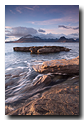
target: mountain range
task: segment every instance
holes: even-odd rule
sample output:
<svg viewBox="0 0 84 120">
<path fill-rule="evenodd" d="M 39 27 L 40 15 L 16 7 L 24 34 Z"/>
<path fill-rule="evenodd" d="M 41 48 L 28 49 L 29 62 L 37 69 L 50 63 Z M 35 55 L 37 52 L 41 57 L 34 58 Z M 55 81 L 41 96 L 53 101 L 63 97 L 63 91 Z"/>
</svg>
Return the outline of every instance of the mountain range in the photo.
<svg viewBox="0 0 84 120">
<path fill-rule="evenodd" d="M 41 38 L 37 36 L 33 36 L 29 34 L 30 35 L 27 35 L 23 37 L 22 36 L 19 40 L 15 41 L 7 41 L 4 43 L 22 43 L 35 42 L 79 42 L 79 38 L 78 38 L 74 40 L 73 38 L 66 38 L 63 36 L 58 39 L 57 38 L 53 39 L 54 38 L 50 39 L 52 38 L 47 39 Z"/>
</svg>

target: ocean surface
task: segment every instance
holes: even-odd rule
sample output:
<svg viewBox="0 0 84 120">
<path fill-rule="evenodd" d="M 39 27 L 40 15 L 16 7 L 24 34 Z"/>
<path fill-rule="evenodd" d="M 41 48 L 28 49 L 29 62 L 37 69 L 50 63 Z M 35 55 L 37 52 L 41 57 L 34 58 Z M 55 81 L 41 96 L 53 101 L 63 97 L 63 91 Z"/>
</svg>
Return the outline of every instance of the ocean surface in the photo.
<svg viewBox="0 0 84 120">
<path fill-rule="evenodd" d="M 45 42 L 43 43 L 5 43 L 5 101 L 6 105 L 8 105 L 12 104 L 17 103 L 22 100 L 26 100 L 26 99 L 28 96 L 28 87 L 31 87 L 34 81 L 37 80 L 38 80 L 39 77 L 43 75 L 38 73 L 33 70 L 32 66 L 37 64 L 41 64 L 45 61 L 47 61 L 57 59 L 71 59 L 77 57 L 79 54 L 79 43 L 63 43 L 51 42 L 47 43 Z M 28 47 L 31 46 L 61 46 L 72 49 L 68 52 L 63 51 L 58 53 L 40 54 L 32 54 L 29 52 L 17 52 L 13 51 L 13 47 Z"/>
</svg>

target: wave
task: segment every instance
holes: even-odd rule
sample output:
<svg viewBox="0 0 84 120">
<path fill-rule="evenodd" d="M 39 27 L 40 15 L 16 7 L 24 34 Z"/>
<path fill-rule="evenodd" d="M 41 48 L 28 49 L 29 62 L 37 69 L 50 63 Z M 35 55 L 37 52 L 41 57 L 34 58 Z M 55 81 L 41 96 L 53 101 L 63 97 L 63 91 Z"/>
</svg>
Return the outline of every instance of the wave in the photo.
<svg viewBox="0 0 84 120">
<path fill-rule="evenodd" d="M 10 103 L 17 101 L 20 97 L 21 98 L 22 95 L 15 95 L 17 96 L 10 97 L 7 99 L 5 101 L 6 105 L 8 103 Z"/>
<path fill-rule="evenodd" d="M 30 67 L 30 63 L 26 61 L 22 61 L 18 60 L 19 61 L 16 61 L 9 65 L 6 69 L 6 71 L 9 71 L 14 69 L 18 70 L 19 69 L 26 69 L 24 68 L 28 69 L 27 68 L 29 69 Z"/>
</svg>

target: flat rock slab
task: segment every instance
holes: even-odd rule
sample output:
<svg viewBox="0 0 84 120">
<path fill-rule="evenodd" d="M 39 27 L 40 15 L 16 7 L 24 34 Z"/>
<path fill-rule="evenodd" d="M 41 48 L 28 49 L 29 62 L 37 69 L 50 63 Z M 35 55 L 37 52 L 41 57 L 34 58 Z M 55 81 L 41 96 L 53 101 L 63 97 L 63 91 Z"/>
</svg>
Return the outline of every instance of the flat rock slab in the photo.
<svg viewBox="0 0 84 120">
<path fill-rule="evenodd" d="M 49 53 L 53 53 L 63 51 L 70 51 L 71 49 L 59 46 L 33 46 L 29 47 L 14 47 L 13 50 L 16 51 L 26 52 L 30 52 L 34 54 L 38 54 L 36 53 L 40 54 Z"/>
<path fill-rule="evenodd" d="M 30 50 L 30 47 L 13 47 L 14 52 L 15 51 L 26 52 L 30 52 L 29 48 Z"/>
<path fill-rule="evenodd" d="M 61 85 L 57 85 L 59 86 L 55 86 L 51 88 L 51 89 L 46 92 L 45 91 L 41 98 L 37 100 L 32 103 L 30 111 L 31 111 L 33 115 L 79 115 L 79 86 L 77 85 L 68 86 L 64 85 L 63 86 Z"/>
<path fill-rule="evenodd" d="M 79 74 L 79 56 L 75 58 L 70 60 L 63 59 L 59 60 L 54 60 L 42 62 L 44 63 L 41 65 L 34 65 L 33 68 L 36 72 L 43 73 L 50 73 L 48 72 L 52 73 L 65 74 Z"/>
</svg>

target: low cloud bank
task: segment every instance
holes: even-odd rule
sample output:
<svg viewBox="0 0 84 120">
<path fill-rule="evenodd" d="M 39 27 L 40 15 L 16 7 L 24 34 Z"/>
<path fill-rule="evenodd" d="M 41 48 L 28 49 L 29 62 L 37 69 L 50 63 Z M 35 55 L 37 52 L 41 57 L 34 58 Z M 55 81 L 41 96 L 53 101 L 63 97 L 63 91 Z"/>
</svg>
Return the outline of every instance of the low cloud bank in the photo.
<svg viewBox="0 0 84 120">
<path fill-rule="evenodd" d="M 45 39 L 50 39 L 48 38 L 52 39 L 59 38 L 63 36 L 67 37 L 68 38 L 76 38 L 74 39 L 79 38 L 79 33 L 74 33 L 66 35 L 64 34 L 57 34 L 47 33 L 46 35 L 46 31 L 42 29 L 37 30 L 33 28 L 21 27 L 9 27 L 7 26 L 5 30 L 6 30 L 5 33 L 6 31 L 5 38 L 6 40 L 10 41 L 19 39 L 19 38 L 27 35 L 30 34 L 33 36 L 37 36 L 42 38 Z M 66 26 L 58 26 L 66 29 L 72 29 Z M 74 30 L 79 29 L 79 27 L 75 27 L 77 28 L 73 28 Z"/>
</svg>

